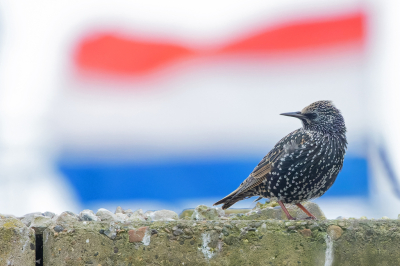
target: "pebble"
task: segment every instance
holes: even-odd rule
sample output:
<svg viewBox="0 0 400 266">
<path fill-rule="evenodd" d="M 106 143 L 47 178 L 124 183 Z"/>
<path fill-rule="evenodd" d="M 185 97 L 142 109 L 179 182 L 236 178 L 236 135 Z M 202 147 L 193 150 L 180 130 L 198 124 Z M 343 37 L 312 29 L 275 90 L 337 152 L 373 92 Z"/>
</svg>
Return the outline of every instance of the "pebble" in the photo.
<svg viewBox="0 0 400 266">
<path fill-rule="evenodd" d="M 116 209 L 115 214 L 119 213 L 123 213 L 123 211 L 122 207 L 118 206 Z"/>
<path fill-rule="evenodd" d="M 22 222 L 28 227 L 29 227 L 32 221 L 34 216 L 37 215 L 42 215 L 42 213 L 40 212 L 33 212 L 35 213 L 30 213 L 23 216 L 21 220 L 21 222 Z"/>
<path fill-rule="evenodd" d="M 128 217 L 127 220 L 128 221 L 145 221 L 149 218 L 144 214 L 142 209 L 139 209 L 134 212 L 130 213 L 126 213 Z"/>
<path fill-rule="evenodd" d="M 205 205 L 200 205 L 195 208 L 191 217 L 192 220 L 220 220 L 220 217 L 224 217 L 225 216 L 225 212 L 220 208 L 214 208 L 208 207 Z"/>
<path fill-rule="evenodd" d="M 184 233 L 183 232 L 181 229 L 177 229 L 173 231 L 173 235 L 178 236 Z"/>
<path fill-rule="evenodd" d="M 54 228 L 54 231 L 58 233 L 64 230 L 64 227 L 60 225 L 56 225 Z"/>
<path fill-rule="evenodd" d="M 54 216 L 57 217 L 55 222 L 58 224 L 65 224 L 72 223 L 78 220 L 79 220 L 77 215 L 76 217 L 73 213 L 71 215 L 71 212 L 64 212 L 59 215 L 60 216 Z"/>
<path fill-rule="evenodd" d="M 35 215 L 33 218 L 31 223 L 29 227 L 34 229 L 37 235 L 38 234 L 42 234 L 44 230 L 54 223 L 54 222 L 50 217 L 41 215 Z"/>
<path fill-rule="evenodd" d="M 327 231 L 328 235 L 333 239 L 331 240 L 336 240 L 341 237 L 341 236 L 343 232 L 342 228 L 338 226 L 334 225 L 330 225 L 327 229 Z"/>
<path fill-rule="evenodd" d="M 229 234 L 230 234 L 228 229 L 225 227 L 223 227 L 222 232 L 223 235 L 225 236 L 229 236 Z"/>
<path fill-rule="evenodd" d="M 117 234 L 115 230 L 111 230 L 107 229 L 109 230 L 104 230 L 103 233 L 105 235 L 111 239 L 114 240 L 116 238 Z"/>
<path fill-rule="evenodd" d="M 128 218 L 128 216 L 126 214 L 122 213 L 116 213 L 115 215 L 117 219 L 117 221 L 122 221 L 120 222 L 127 220 Z"/>
<path fill-rule="evenodd" d="M 87 210 L 83 210 L 79 215 L 80 220 L 83 221 L 99 221 L 100 219 L 100 218 L 96 216 L 92 210 L 85 209 Z"/>
<path fill-rule="evenodd" d="M 263 224 L 261 222 L 257 222 L 253 225 L 258 228 L 259 227 Z"/>
<path fill-rule="evenodd" d="M 114 214 L 110 211 L 106 209 L 102 208 L 97 211 L 96 216 L 100 218 L 101 221 L 119 221 L 120 219 Z"/>
<path fill-rule="evenodd" d="M 52 218 L 55 217 L 55 213 L 47 211 L 43 213 L 44 216 Z"/>
<path fill-rule="evenodd" d="M 267 228 L 266 223 L 263 223 L 260 228 L 261 233 L 262 232 L 266 232 L 267 230 Z"/>
<path fill-rule="evenodd" d="M 178 220 L 178 215 L 176 212 L 168 210 L 159 210 L 161 211 L 156 211 L 151 213 L 148 217 L 152 220 L 150 221 L 171 221 Z"/>
<path fill-rule="evenodd" d="M 78 215 L 70 211 L 65 211 L 65 213 L 67 213 L 72 216 L 74 216 L 78 218 Z"/>
</svg>

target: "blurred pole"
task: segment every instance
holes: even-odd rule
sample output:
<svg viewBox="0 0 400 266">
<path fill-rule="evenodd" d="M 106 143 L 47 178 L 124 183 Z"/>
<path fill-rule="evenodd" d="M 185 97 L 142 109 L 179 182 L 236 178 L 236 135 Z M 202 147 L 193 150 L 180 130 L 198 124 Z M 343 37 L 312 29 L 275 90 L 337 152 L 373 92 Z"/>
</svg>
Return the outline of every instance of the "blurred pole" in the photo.
<svg viewBox="0 0 400 266">
<path fill-rule="evenodd" d="M 52 49 L 58 41 L 51 38 L 55 26 L 50 26 L 57 19 L 51 16 L 51 9 L 41 5 L 24 1 L 7 1 L 0 4 L 0 21 L 1 25 L 0 44 L 0 213 L 10 213 L 16 215 L 37 211 L 48 211 L 59 212 L 67 210 L 76 211 L 77 207 L 68 185 L 55 168 L 54 157 L 54 143 L 50 123 L 51 111 L 51 105 L 58 86 L 57 82 L 60 62 L 57 62 L 57 49 Z"/>
<path fill-rule="evenodd" d="M 371 193 L 373 202 L 371 207 L 375 208 L 378 215 L 392 218 L 396 218 L 400 211 L 400 98 L 400 18 L 399 14 L 400 6 L 400 1 L 394 0 L 370 0 L 371 19 L 369 25 L 371 30 L 369 35 L 370 43 L 370 52 L 369 71 L 368 75 L 370 78 L 370 101 L 365 111 L 365 115 L 369 121 L 369 126 L 371 134 L 372 140 L 370 148 L 370 170 L 372 178 L 371 186 Z"/>
</svg>

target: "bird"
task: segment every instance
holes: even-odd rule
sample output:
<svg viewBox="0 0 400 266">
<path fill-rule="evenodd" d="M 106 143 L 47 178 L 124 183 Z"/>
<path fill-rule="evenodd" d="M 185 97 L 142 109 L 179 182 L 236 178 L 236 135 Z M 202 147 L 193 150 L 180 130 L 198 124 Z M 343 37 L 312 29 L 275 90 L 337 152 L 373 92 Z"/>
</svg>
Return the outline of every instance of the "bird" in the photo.
<svg viewBox="0 0 400 266">
<path fill-rule="evenodd" d="M 307 214 L 308 219 L 317 219 L 300 203 L 322 196 L 333 184 L 342 168 L 347 147 L 346 130 L 345 122 L 340 110 L 336 108 L 332 101 L 324 100 L 315 102 L 296 112 L 283 113 L 279 115 L 301 119 L 302 127 L 290 133 L 280 140 L 273 148 L 260 162 L 236 190 L 214 204 L 213 206 L 223 204 L 221 209 L 227 209 L 237 202 L 255 196 L 260 197 L 255 201 L 265 198 L 278 202 L 289 220 L 296 220 L 289 213 L 284 204 L 294 204 Z"/>
</svg>

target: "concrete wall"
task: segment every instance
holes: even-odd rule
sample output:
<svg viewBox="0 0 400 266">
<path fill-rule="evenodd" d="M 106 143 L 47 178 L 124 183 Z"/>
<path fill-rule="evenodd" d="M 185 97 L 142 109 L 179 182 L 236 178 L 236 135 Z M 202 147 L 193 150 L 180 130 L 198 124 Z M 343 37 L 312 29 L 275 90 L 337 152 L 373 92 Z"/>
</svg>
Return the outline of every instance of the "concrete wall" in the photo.
<svg viewBox="0 0 400 266">
<path fill-rule="evenodd" d="M 122 265 L 309 265 L 385 265 L 389 266 L 400 265 L 400 220 L 353 220 L 305 221 L 289 222 L 269 220 L 263 221 L 197 221 L 139 222 L 127 224 L 113 224 L 101 222 L 77 222 L 60 232 L 56 232 L 52 227 L 44 230 L 44 265 L 99 265 L 103 266 Z M 115 238 L 110 237 L 103 232 L 115 230 L 116 234 Z"/>
<path fill-rule="evenodd" d="M 291 221 L 265 218 L 260 211 L 251 211 L 246 214 L 223 214 L 218 210 L 203 206 L 196 209 L 182 213 L 179 219 L 174 212 L 164 211 L 148 213 L 118 210 L 115 214 L 101 209 L 96 215 L 90 211 L 84 211 L 79 215 L 68 212 L 57 215 L 32 214 L 19 218 L 0 216 L 0 266 L 5 265 L 27 266 L 32 265 L 59 266 L 63 265 L 74 266 L 192 265 L 316 265 L 320 266 L 341 265 L 400 265 L 400 220 L 385 220 L 349 219 L 326 220 L 321 216 L 319 221 L 307 220 Z M 37 246 L 38 239 L 43 240 L 43 248 Z M 282 211 L 277 208 L 268 207 L 268 214 L 271 210 Z M 35 261 L 42 255 L 44 260 Z"/>
</svg>

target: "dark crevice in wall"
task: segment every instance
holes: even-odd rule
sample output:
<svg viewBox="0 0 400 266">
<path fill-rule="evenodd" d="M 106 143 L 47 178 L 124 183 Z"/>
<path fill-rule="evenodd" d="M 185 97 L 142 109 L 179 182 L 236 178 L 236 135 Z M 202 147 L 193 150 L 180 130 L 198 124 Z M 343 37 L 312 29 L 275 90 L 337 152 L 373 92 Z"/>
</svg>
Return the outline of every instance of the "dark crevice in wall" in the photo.
<svg viewBox="0 0 400 266">
<path fill-rule="evenodd" d="M 36 234 L 36 244 L 35 242 L 36 250 L 36 266 L 43 266 L 43 235 L 41 234 Z"/>
</svg>

